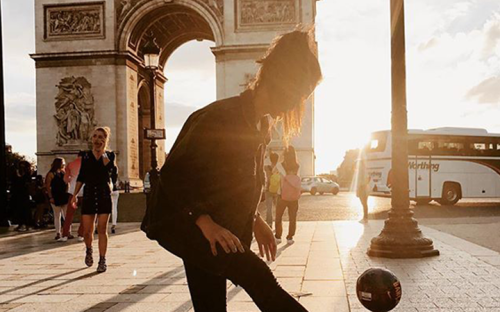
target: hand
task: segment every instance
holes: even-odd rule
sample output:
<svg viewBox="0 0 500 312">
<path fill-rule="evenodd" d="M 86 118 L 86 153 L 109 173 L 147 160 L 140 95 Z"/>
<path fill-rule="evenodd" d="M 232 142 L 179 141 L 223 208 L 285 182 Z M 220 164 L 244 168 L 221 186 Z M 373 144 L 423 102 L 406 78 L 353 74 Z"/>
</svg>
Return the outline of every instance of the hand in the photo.
<svg viewBox="0 0 500 312">
<path fill-rule="evenodd" d="M 216 243 L 219 243 L 226 253 L 235 253 L 239 251 L 243 254 L 245 251 L 239 239 L 233 234 L 228 230 L 214 222 L 209 215 L 201 215 L 196 221 L 197 226 L 200 228 L 203 234 L 210 244 L 212 253 L 215 257 L 217 254 Z"/>
<path fill-rule="evenodd" d="M 266 256 L 267 261 L 275 261 L 276 254 L 277 250 L 277 246 L 272 230 L 266 222 L 262 219 L 260 215 L 258 215 L 255 221 L 254 226 L 254 232 L 255 238 L 258 244 L 260 255 L 262 257 L 264 257 L 264 251 Z"/>
<path fill-rule="evenodd" d="M 70 204 L 73 208 L 74 209 L 76 210 L 76 196 L 71 196 L 70 203 Z"/>
</svg>

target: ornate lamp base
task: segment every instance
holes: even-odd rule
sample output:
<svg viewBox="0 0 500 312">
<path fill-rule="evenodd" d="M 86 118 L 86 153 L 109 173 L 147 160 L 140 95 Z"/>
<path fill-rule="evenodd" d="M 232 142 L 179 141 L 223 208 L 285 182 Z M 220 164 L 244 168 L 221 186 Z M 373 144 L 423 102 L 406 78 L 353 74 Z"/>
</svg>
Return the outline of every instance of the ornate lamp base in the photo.
<svg viewBox="0 0 500 312">
<path fill-rule="evenodd" d="M 435 256 L 439 256 L 439 251 L 434 249 L 432 240 L 424 237 L 418 226 L 418 222 L 412 217 L 414 212 L 409 209 L 392 209 L 389 213 L 389 217 L 385 222 L 384 228 L 380 234 L 372 239 L 371 244 L 367 252 L 368 256 L 390 258 L 419 258 Z"/>
</svg>

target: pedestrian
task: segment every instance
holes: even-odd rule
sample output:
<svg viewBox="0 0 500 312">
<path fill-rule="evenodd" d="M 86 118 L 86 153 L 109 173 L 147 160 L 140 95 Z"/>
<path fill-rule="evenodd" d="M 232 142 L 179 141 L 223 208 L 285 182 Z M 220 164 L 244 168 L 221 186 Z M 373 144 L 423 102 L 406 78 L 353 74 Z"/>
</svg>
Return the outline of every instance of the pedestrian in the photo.
<svg viewBox="0 0 500 312">
<path fill-rule="evenodd" d="M 85 152 L 81 151 L 77 154 L 77 158 L 68 164 L 66 167 L 64 178 L 65 182 L 69 185 L 68 191 L 69 197 L 66 213 L 66 217 L 63 229 L 62 236 L 62 241 L 66 241 L 73 238 L 73 236 L 71 233 L 71 228 L 73 220 L 74 214 L 78 208 L 80 202 L 83 195 L 83 189 L 81 189 L 77 196 L 76 201 L 71 201 L 76 187 L 77 182 L 77 178 L 81 167 L 81 163 L 84 153 Z M 83 224 L 80 220 L 78 231 L 78 241 L 83 241 Z"/>
<path fill-rule="evenodd" d="M 273 206 L 275 206 L 277 202 L 278 197 L 278 193 L 280 189 L 281 181 L 281 176 L 276 167 L 279 159 L 279 155 L 271 151 L 269 157 L 271 164 L 266 166 L 265 165 L 266 183 L 265 193 L 266 213 L 266 221 L 271 228 L 273 228 Z"/>
<path fill-rule="evenodd" d="M 113 186 L 112 187 L 113 189 L 111 194 L 112 202 L 112 215 L 111 213 L 112 222 L 111 233 L 114 234 L 116 233 L 116 229 L 118 214 L 118 201 L 119 197 L 118 184 L 118 169 L 116 165 L 112 170 L 111 174 L 111 178 Z"/>
<path fill-rule="evenodd" d="M 34 182 L 34 194 L 33 199 L 36 205 L 34 219 L 34 227 L 37 229 L 41 228 L 45 228 L 47 225 L 43 219 L 44 214 L 49 204 L 47 193 L 47 190 L 44 183 L 42 175 L 37 175 Z"/>
<path fill-rule="evenodd" d="M 282 171 L 281 186 L 281 192 L 276 209 L 276 229 L 275 236 L 277 244 L 281 243 L 281 238 L 283 230 L 282 222 L 282 218 L 285 210 L 288 208 L 289 224 L 287 239 L 287 244 L 293 244 L 294 242 L 293 238 L 296 232 L 297 219 L 297 215 L 299 207 L 299 203 L 298 202 L 301 195 L 301 181 L 298 174 L 300 166 L 297 160 L 296 152 L 293 146 L 290 145 L 285 148 L 283 155 L 285 160 L 281 164 Z"/>
<path fill-rule="evenodd" d="M 82 212 L 82 219 L 84 235 L 84 239 L 86 246 L 85 264 L 89 267 L 93 265 L 93 252 L 92 245 L 95 221 L 97 216 L 98 241 L 99 251 L 99 260 L 97 272 L 101 273 L 107 271 L 106 256 L 108 240 L 107 229 L 110 215 L 112 208 L 111 194 L 112 190 L 111 175 L 112 171 L 115 170 L 115 153 L 111 151 L 106 151 L 110 137 L 110 129 L 107 127 L 97 127 L 93 132 L 91 139 L 92 145 L 92 150 L 84 153 L 81 166 L 72 200 L 73 205 L 76 201 L 76 197 L 83 185 L 84 186 Z"/>
<path fill-rule="evenodd" d="M 45 181 L 47 191 L 54 216 L 54 224 L 56 233 L 55 240 L 59 241 L 63 241 L 62 237 L 61 218 L 65 219 L 67 206 L 69 198 L 67 191 L 68 189 L 68 185 L 64 180 L 65 158 L 56 157 L 53 161 L 50 169 L 46 176 Z"/>
<path fill-rule="evenodd" d="M 367 173 L 366 166 L 366 160 L 363 151 L 357 162 L 357 168 L 356 191 L 356 195 L 359 199 L 362 205 L 363 209 L 363 215 L 362 222 L 366 222 L 368 219 L 368 198 L 370 190 L 370 178 Z"/>
<path fill-rule="evenodd" d="M 288 140 L 299 131 L 306 100 L 311 94 L 321 78 L 321 72 L 315 52 L 316 48 L 310 32 L 297 30 L 278 37 L 259 62 L 261 66 L 254 79 L 240 95 L 215 102 L 195 112 L 188 118 L 170 152 L 161 172 L 157 184 L 153 185 L 145 217 L 141 227 L 151 239 L 157 240 L 159 244 L 183 260 L 193 305 L 196 312 L 226 312 L 226 279 L 245 289 L 261 311 L 270 312 L 285 311 L 290 312 L 307 311 L 280 286 L 266 263 L 249 248 L 254 233 L 261 257 L 274 261 L 277 249 L 271 228 L 256 211 L 260 201 L 265 182 L 263 166 L 267 140 L 271 123 L 280 118 L 283 122 L 284 139 Z"/>
<path fill-rule="evenodd" d="M 19 162 L 19 163 L 12 173 L 11 180 L 11 205 L 18 219 L 18 226 L 14 229 L 17 231 L 27 231 L 32 224 L 31 211 L 32 202 L 30 200 L 30 188 L 32 171 L 30 163 L 24 160 Z"/>
</svg>

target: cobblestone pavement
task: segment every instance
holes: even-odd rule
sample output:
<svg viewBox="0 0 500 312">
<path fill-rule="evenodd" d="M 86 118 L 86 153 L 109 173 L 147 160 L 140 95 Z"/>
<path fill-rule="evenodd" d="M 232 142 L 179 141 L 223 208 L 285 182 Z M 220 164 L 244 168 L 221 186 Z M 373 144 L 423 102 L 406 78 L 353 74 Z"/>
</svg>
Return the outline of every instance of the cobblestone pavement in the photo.
<svg viewBox="0 0 500 312">
<path fill-rule="evenodd" d="M 389 268 L 401 279 L 403 291 L 403 299 L 394 311 L 500 311 L 500 257 L 498 253 L 436 230 L 422 226 L 425 235 L 433 239 L 436 247 L 442 253 L 438 257 L 419 259 L 393 259 L 369 258 L 365 253 L 371 238 L 379 234 L 383 225 L 383 221 L 373 220 L 364 225 L 355 221 L 314 222 L 299 222 L 296 243 L 292 245 L 280 244 L 278 260 L 269 264 L 283 287 L 294 294 L 311 312 L 352 311 L 363 311 L 355 295 L 355 280 L 365 269 L 376 266 Z M 0 248 L 3 252 L 0 256 L 0 311 L 163 311 L 174 312 L 193 311 L 181 261 L 147 239 L 138 229 L 138 223 L 120 225 L 118 234 L 111 236 L 109 244 L 108 271 L 103 274 L 95 274 L 95 266 L 87 269 L 83 263 L 84 243 L 55 243 L 51 234 L 28 233 L 22 236 L 0 238 Z M 228 284 L 228 311 L 259 311 L 242 289 Z M 35 245 L 28 236 L 37 236 L 37 245 L 45 245 L 45 249 Z"/>
<path fill-rule="evenodd" d="M 337 195 L 328 194 L 312 196 L 307 193 L 302 196 L 299 203 L 300 205 L 298 219 L 302 221 L 348 220 L 358 220 L 362 215 L 362 207 L 357 197 L 351 192 L 341 192 Z M 500 199 L 464 199 L 454 206 L 442 206 L 434 202 L 428 205 L 414 206 L 415 218 L 448 218 L 489 217 L 500 216 Z M 369 197 L 370 217 L 373 219 L 387 219 L 387 212 L 391 207 L 390 198 Z"/>
<path fill-rule="evenodd" d="M 499 199 L 468 199 L 460 201 L 456 206 L 442 206 L 436 203 L 420 206 L 413 206 L 415 217 L 419 223 L 459 237 L 487 248 L 500 252 L 500 206 Z M 300 205 L 298 217 L 300 221 L 352 220 L 359 220 L 362 216 L 362 206 L 353 192 L 342 192 L 335 196 L 330 194 L 312 196 L 305 193 L 300 200 Z M 370 209 L 369 214 L 371 219 L 385 220 L 391 207 L 390 198 L 370 197 L 369 202 Z M 261 212 L 265 214 L 263 206 Z M 285 221 L 287 216 L 285 212 Z"/>
<path fill-rule="evenodd" d="M 435 248 L 440 251 L 441 256 L 421 259 L 394 259 L 372 258 L 365 255 L 371 238 L 379 234 L 383 223 L 379 221 L 371 221 L 366 225 L 357 225 L 352 222 L 338 222 L 334 223 L 335 232 L 351 311 L 365 311 L 356 298 L 355 289 L 355 283 L 358 276 L 367 269 L 371 267 L 384 267 L 395 273 L 401 281 L 403 292 L 402 302 L 393 311 L 454 311 L 500 311 L 500 254 L 442 232 L 425 227 L 421 227 L 426 237 L 433 238 Z"/>
</svg>

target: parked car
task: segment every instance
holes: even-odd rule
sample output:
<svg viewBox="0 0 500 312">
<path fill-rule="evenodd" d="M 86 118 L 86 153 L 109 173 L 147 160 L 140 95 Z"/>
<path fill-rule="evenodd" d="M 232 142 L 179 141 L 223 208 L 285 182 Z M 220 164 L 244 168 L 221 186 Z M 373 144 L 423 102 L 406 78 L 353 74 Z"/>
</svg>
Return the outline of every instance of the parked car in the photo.
<svg viewBox="0 0 500 312">
<path fill-rule="evenodd" d="M 308 192 L 315 196 L 318 192 L 321 196 L 325 193 L 332 193 L 333 195 L 337 195 L 339 191 L 339 185 L 332 181 L 325 178 L 314 176 L 316 177 L 302 177 L 301 182 L 302 192 Z"/>
</svg>

